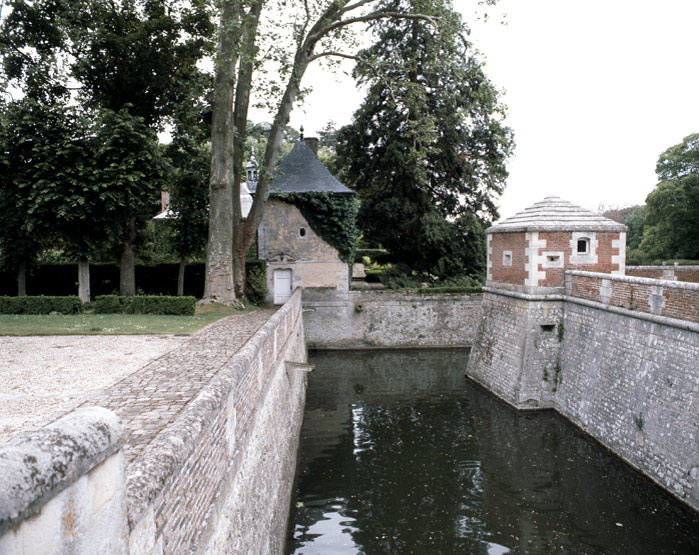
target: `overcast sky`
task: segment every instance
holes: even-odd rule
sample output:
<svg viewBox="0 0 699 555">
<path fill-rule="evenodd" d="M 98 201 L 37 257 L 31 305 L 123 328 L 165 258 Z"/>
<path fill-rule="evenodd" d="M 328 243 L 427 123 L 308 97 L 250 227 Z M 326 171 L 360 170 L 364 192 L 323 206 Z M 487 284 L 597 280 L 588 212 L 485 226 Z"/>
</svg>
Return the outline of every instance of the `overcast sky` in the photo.
<svg viewBox="0 0 699 555">
<path fill-rule="evenodd" d="M 600 205 L 623 206 L 642 203 L 656 183 L 654 168 L 659 154 L 691 133 L 699 132 L 699 83 L 697 29 L 699 22 L 699 0 L 501 0 L 486 21 L 474 19 L 475 0 L 454 0 L 472 29 L 471 39 L 485 60 L 488 77 L 505 92 L 503 98 L 508 107 L 508 123 L 514 130 L 518 148 L 509 164 L 510 178 L 500 203 L 502 216 L 506 218 L 548 195 L 555 195 L 595 211 Z M 349 123 L 353 110 L 361 103 L 362 93 L 354 88 L 351 79 L 340 79 L 316 70 L 307 75 L 315 90 L 303 107 L 292 112 L 292 126 L 304 125 L 308 135 L 318 131 L 329 118 L 339 124 Z"/>
</svg>

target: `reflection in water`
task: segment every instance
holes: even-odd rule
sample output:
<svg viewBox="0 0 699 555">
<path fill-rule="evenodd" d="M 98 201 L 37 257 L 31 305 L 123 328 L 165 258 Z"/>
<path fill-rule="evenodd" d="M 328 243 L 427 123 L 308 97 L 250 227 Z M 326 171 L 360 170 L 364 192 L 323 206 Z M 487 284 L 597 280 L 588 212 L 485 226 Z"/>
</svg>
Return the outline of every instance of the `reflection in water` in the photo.
<svg viewBox="0 0 699 555">
<path fill-rule="evenodd" d="M 298 489 L 291 516 L 289 554 L 403 554 L 608 553 L 641 554 L 699 553 L 699 518 L 582 435 L 553 412 L 517 413 L 463 378 L 467 355 L 463 350 L 442 351 L 330 352 L 313 354 L 311 362 L 318 368 L 310 377 L 298 471 Z"/>
</svg>

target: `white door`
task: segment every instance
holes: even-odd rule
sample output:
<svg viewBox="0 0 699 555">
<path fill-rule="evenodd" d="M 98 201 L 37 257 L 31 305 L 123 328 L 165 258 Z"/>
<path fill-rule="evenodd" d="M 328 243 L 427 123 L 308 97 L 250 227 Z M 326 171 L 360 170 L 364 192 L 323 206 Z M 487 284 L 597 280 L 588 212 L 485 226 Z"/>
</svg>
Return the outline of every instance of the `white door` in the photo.
<svg viewBox="0 0 699 555">
<path fill-rule="evenodd" d="M 289 269 L 275 269 L 273 274 L 274 288 L 274 304 L 278 305 L 283 304 L 290 298 L 292 290 L 292 271 Z"/>
</svg>

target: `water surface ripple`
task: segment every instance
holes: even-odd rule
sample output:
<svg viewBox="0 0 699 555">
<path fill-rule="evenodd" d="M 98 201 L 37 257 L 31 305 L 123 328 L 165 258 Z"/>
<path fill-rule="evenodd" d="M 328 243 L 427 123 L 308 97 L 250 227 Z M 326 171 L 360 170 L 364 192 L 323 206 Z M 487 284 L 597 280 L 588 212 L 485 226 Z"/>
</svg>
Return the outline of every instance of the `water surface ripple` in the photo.
<svg viewBox="0 0 699 555">
<path fill-rule="evenodd" d="M 315 352 L 311 361 L 318 368 L 310 376 L 299 458 L 297 492 L 292 508 L 288 553 L 309 555 L 384 554 L 467 554 L 490 555 L 510 553 L 637 554 L 699 554 L 699 517 L 607 452 L 553 412 L 519 413 L 463 378 L 468 352 L 461 350 L 437 351 Z"/>
</svg>

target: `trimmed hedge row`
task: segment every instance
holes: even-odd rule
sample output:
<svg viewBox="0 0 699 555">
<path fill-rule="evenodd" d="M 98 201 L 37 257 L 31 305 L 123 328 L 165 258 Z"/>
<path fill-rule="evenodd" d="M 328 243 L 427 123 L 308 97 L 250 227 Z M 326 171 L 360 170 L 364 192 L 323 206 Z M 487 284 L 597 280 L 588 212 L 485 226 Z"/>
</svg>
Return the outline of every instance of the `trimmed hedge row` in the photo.
<svg viewBox="0 0 699 555">
<path fill-rule="evenodd" d="M 20 297 L 0 296 L 0 314 L 48 314 L 52 313 L 69 314 L 78 314 L 83 312 L 83 304 L 79 297 L 75 296 L 26 296 Z"/>
<path fill-rule="evenodd" d="M 175 297 L 171 296 L 142 296 L 124 297 L 116 295 L 97 296 L 91 306 L 96 314 L 113 314 L 117 313 L 134 314 L 182 315 L 194 315 L 195 311 L 196 299 L 192 296 Z"/>
</svg>

